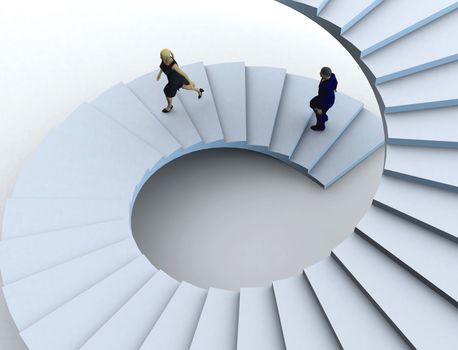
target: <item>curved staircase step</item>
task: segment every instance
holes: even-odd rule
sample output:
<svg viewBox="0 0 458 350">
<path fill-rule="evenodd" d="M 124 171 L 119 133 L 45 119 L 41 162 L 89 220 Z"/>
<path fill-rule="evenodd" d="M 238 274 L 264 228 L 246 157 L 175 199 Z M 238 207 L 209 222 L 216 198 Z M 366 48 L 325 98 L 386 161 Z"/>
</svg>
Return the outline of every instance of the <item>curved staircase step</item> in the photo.
<svg viewBox="0 0 458 350">
<path fill-rule="evenodd" d="M 458 40 L 450 40 L 450 33 L 458 33 L 458 11 L 452 11 L 452 12 L 415 31 L 368 56 L 363 58 L 363 62 L 369 67 L 376 79 L 376 84 L 380 84 L 395 79 L 422 71 L 431 68 L 458 60 Z"/>
<path fill-rule="evenodd" d="M 393 144 L 419 146 L 441 147 L 458 148 L 458 133 L 455 131 L 458 130 L 458 106 L 444 108 L 420 110 L 390 114 L 385 114 L 385 118 L 388 131 L 388 143 Z"/>
<path fill-rule="evenodd" d="M 384 136 L 381 118 L 364 109 L 355 119 L 329 150 L 328 150 L 316 165 L 309 171 L 309 175 L 316 179 L 326 188 L 330 186 L 381 147 L 384 145 Z"/>
<path fill-rule="evenodd" d="M 179 149 L 181 146 L 173 136 L 168 131 L 131 91 L 124 83 L 118 83 L 94 99 L 91 104 L 117 122 L 132 133 L 161 153 L 162 155 L 167 156 Z"/>
<path fill-rule="evenodd" d="M 199 62 L 181 67 L 193 82 L 195 82 L 196 86 L 205 90 L 201 99 L 198 99 L 196 92 L 183 89 L 178 91 L 177 96 L 179 98 L 188 114 L 192 120 L 202 139 L 206 143 L 222 140 L 224 138 L 223 135 L 211 88 L 206 73 L 203 63 Z"/>
<path fill-rule="evenodd" d="M 99 328 L 123 306 L 130 297 L 134 294 L 151 278 L 155 271 L 147 259 L 143 255 L 139 257 L 70 301 L 31 326 L 22 331 L 21 335 L 28 347 L 33 349 L 68 350 L 81 347 Z"/>
<path fill-rule="evenodd" d="M 247 140 L 246 131 L 246 94 L 245 71 L 245 64 L 242 62 L 226 63 L 208 65 L 205 68 L 221 125 L 225 142 L 239 142 Z"/>
<path fill-rule="evenodd" d="M 320 14 L 320 17 L 338 26 L 341 30 L 340 34 L 343 34 L 368 14 L 375 8 L 382 3 L 383 0 L 332 0 L 324 9 Z"/>
<path fill-rule="evenodd" d="M 334 256 L 363 291 L 390 322 L 413 348 L 422 349 L 446 349 L 453 348 L 458 342 L 458 316 L 455 308 L 451 308 L 449 303 L 415 277 L 370 244 L 360 237 L 354 234 L 333 250 Z"/>
<path fill-rule="evenodd" d="M 156 78 L 158 71 L 146 74 L 128 83 L 127 85 L 135 95 L 175 138 L 180 142 L 183 147 L 189 147 L 202 141 L 202 140 L 179 98 L 175 98 L 173 101 L 174 108 L 172 113 L 165 114 L 161 112 L 166 105 L 166 99 L 163 90 L 165 85 L 164 78 L 158 82 Z"/>
<path fill-rule="evenodd" d="M 374 204 L 390 211 L 406 219 L 423 226 L 453 241 L 458 242 L 458 218 L 456 214 L 458 211 L 458 198 L 456 194 L 448 191 L 383 175 L 379 188 L 374 198 Z"/>
<path fill-rule="evenodd" d="M 388 175 L 423 184 L 434 186 L 458 193 L 458 150 L 447 148 L 434 148 L 409 146 L 387 145 L 387 153 L 384 173 Z"/>
<path fill-rule="evenodd" d="M 293 152 L 304 131 L 313 115 L 313 111 L 308 106 L 309 102 L 317 93 L 317 87 L 319 82 L 313 79 L 295 75 L 287 74 L 284 83 L 283 91 L 269 147 L 269 150 L 289 157 Z"/>
<path fill-rule="evenodd" d="M 360 50 L 363 57 L 393 42 L 450 12 L 458 8 L 458 4 L 453 0 L 438 0 L 434 1 L 424 0 L 417 0 L 414 7 L 411 0 L 397 0 L 395 1 L 384 1 L 371 12 L 348 31 L 343 36 Z"/>
<path fill-rule="evenodd" d="M 102 349 L 119 350 L 138 350 L 153 326 L 158 319 L 179 285 L 179 283 L 162 271 L 158 271 L 129 301 L 80 348 L 82 350 L 98 350 Z"/>
<path fill-rule="evenodd" d="M 88 253 L 102 248 L 125 239 L 131 237 L 130 222 L 128 218 L 120 220 L 86 226 L 53 231 L 45 233 L 1 241 L 0 244 L 0 262 L 2 278 L 5 285 L 16 281 Z"/>
<path fill-rule="evenodd" d="M 458 61 L 456 61 L 421 72 L 385 83 L 378 86 L 378 90 L 384 102 L 386 113 L 395 113 L 416 110 L 454 106 L 458 105 L 458 100 L 455 83 L 458 79 Z"/>
<path fill-rule="evenodd" d="M 324 132 L 318 132 L 310 129 L 311 125 L 316 124 L 316 117 L 312 116 L 310 124 L 306 128 L 292 155 L 291 160 L 295 163 L 310 171 L 320 160 L 331 147 L 337 142 L 339 138 L 351 124 L 355 120 L 364 108 L 362 103 L 348 96 L 338 93 L 337 92 L 334 106 L 328 111 L 329 121 Z M 367 129 L 375 128 L 378 126 L 366 125 Z"/>
<path fill-rule="evenodd" d="M 286 349 L 284 341 L 278 312 L 274 294 L 272 287 L 260 287 L 256 288 L 241 288 L 240 293 L 240 301 L 237 344 L 237 350 L 250 350 L 254 349 L 275 350 Z"/>
<path fill-rule="evenodd" d="M 325 8 L 327 4 L 330 0 L 295 0 L 295 2 L 301 3 L 312 7 L 317 9 L 317 14 L 318 14 Z"/>
<path fill-rule="evenodd" d="M 3 287 L 3 292 L 8 304 L 9 310 L 15 321 L 16 325 L 20 331 L 28 327 L 64 304 L 133 260 L 141 254 L 132 238 L 127 238 L 121 241 L 37 273 Z"/>
<path fill-rule="evenodd" d="M 2 239 L 8 239 L 69 228 L 127 218 L 129 211 L 129 199 L 111 199 L 47 198 L 11 198 L 7 202 L 5 209 L 3 222 Z"/>
<path fill-rule="evenodd" d="M 71 197 L 82 198 L 109 198 L 130 197 L 132 189 L 139 180 L 143 177 L 145 170 L 152 166 L 163 156 L 159 153 L 90 105 L 84 103 L 66 119 L 55 133 L 46 138 L 44 142 L 38 149 L 28 164 L 27 171 L 20 173 L 13 193 L 13 197 L 44 197 L 67 198 Z"/>
<path fill-rule="evenodd" d="M 434 289 L 456 306 L 458 306 L 458 284 L 453 277 L 458 268 L 458 248 L 456 244 L 418 225 L 414 224 L 378 207 L 372 206 L 358 224 L 356 229 L 357 233 L 367 240 L 420 279 L 430 287 Z"/>
<path fill-rule="evenodd" d="M 190 349 L 191 350 L 205 350 L 209 349 L 228 350 L 234 350 L 237 346 L 237 332 L 239 301 L 239 293 L 220 289 L 210 288 L 204 305 Z"/>
<path fill-rule="evenodd" d="M 300 275 L 273 282 L 274 291 L 285 344 L 288 350 L 317 349 L 325 350 L 338 349 L 339 345 L 335 338 L 323 312 L 319 305 L 311 288 L 304 275 Z"/>
<path fill-rule="evenodd" d="M 281 68 L 261 67 L 246 67 L 246 92 L 247 114 L 247 137 L 249 145 L 269 147 L 281 98 L 286 74 L 286 70 Z"/>
<path fill-rule="evenodd" d="M 207 294 L 206 290 L 194 286 L 186 282 L 182 282 L 159 318 L 151 331 L 140 348 L 140 350 L 158 349 L 177 350 L 187 349 L 190 347 L 202 310 Z"/>
<path fill-rule="evenodd" d="M 329 257 L 305 269 L 305 273 L 324 312 L 342 349 L 408 349 L 407 345 L 390 326 L 383 317 L 332 258 Z"/>
</svg>

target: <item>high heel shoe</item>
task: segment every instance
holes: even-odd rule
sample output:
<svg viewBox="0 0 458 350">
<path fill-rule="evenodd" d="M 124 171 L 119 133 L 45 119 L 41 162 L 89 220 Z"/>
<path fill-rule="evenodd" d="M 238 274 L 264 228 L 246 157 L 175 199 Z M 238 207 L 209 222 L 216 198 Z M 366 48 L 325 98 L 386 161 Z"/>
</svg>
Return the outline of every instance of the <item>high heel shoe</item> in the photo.
<svg viewBox="0 0 458 350">
<path fill-rule="evenodd" d="M 202 94 L 205 90 L 201 88 L 200 87 L 199 92 L 200 92 L 198 98 L 199 99 L 201 99 L 202 95 Z"/>
<path fill-rule="evenodd" d="M 164 113 L 168 113 L 173 109 L 173 105 L 172 104 L 169 110 L 166 109 L 168 108 L 165 108 L 161 111 Z"/>
</svg>

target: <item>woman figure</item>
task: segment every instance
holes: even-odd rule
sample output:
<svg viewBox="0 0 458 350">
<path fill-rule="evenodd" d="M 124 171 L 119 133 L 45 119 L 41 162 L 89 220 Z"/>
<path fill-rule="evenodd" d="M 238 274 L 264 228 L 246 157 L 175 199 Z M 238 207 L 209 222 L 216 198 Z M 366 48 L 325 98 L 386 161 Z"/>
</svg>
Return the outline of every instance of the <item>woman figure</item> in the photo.
<svg viewBox="0 0 458 350">
<path fill-rule="evenodd" d="M 320 131 L 325 130 L 325 123 L 328 119 L 327 112 L 333 105 L 335 101 L 335 93 L 338 83 L 336 78 L 329 67 L 323 67 L 320 72 L 321 80 L 319 86 L 318 96 L 314 97 L 310 102 L 310 106 L 314 111 L 316 115 L 316 125 L 311 126 L 311 129 L 315 131 Z"/>
<path fill-rule="evenodd" d="M 168 113 L 173 109 L 172 100 L 176 94 L 179 89 L 183 88 L 187 90 L 191 90 L 197 92 L 199 100 L 202 97 L 203 89 L 196 87 L 195 83 L 191 81 L 187 75 L 179 66 L 175 60 L 172 52 L 168 49 L 163 49 L 160 53 L 160 57 L 162 61 L 160 65 L 160 69 L 156 79 L 159 80 L 162 73 L 166 74 L 168 82 L 163 91 L 164 91 L 167 101 L 167 106 L 161 111 L 164 113 Z"/>
</svg>

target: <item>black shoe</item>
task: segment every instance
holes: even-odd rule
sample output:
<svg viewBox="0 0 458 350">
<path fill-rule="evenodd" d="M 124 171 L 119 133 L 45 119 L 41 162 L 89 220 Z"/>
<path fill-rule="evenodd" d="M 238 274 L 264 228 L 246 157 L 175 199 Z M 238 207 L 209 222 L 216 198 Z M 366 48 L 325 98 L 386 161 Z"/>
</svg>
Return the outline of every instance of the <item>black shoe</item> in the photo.
<svg viewBox="0 0 458 350">
<path fill-rule="evenodd" d="M 325 130 L 325 127 L 320 128 L 318 125 L 314 125 L 310 127 L 312 130 L 317 131 L 321 131 Z"/>
<path fill-rule="evenodd" d="M 202 95 L 202 94 L 204 91 L 205 90 L 201 88 L 199 89 L 200 95 L 199 93 L 198 99 L 201 99 Z"/>
<path fill-rule="evenodd" d="M 167 108 L 165 108 L 161 111 L 164 113 L 169 113 L 173 108 L 173 104 L 168 111 Z"/>
</svg>

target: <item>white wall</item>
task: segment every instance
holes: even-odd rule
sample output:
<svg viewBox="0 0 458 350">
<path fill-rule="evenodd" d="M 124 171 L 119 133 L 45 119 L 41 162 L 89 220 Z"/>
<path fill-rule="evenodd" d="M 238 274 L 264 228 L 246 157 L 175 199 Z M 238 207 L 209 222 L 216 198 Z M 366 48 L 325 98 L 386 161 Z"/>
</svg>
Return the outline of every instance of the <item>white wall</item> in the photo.
<svg viewBox="0 0 458 350">
<path fill-rule="evenodd" d="M 207 64 L 229 61 L 244 61 L 250 65 L 269 65 L 287 68 L 289 72 L 316 77 L 321 66 L 328 65 L 334 69 L 340 81 L 339 90 L 361 100 L 374 112 L 378 110 L 369 85 L 351 57 L 332 37 L 298 13 L 271 0 L 240 0 L 222 1 L 208 0 L 152 1 L 84 0 L 78 1 L 46 0 L 38 1 L 0 1 L 0 212 L 2 214 L 6 198 L 10 195 L 20 168 L 49 130 L 57 125 L 82 101 L 91 99 L 120 80 L 127 81 L 158 67 L 158 51 L 165 46 L 173 49 L 180 64 L 204 60 Z M 21 348 L 13 334 L 11 321 L 0 319 L 0 349 Z"/>
</svg>

